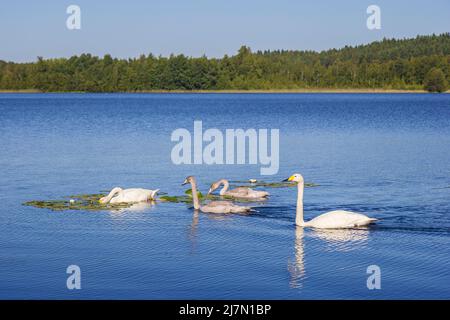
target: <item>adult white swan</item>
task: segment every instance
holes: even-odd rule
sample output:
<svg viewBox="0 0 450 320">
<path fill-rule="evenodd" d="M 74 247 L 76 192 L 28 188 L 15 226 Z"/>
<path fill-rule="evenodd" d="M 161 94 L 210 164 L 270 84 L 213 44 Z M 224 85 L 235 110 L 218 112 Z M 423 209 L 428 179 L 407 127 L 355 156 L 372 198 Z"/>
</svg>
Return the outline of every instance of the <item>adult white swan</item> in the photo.
<svg viewBox="0 0 450 320">
<path fill-rule="evenodd" d="M 157 193 L 160 189 L 152 190 L 137 188 L 123 189 L 119 187 L 114 187 L 108 195 L 108 196 L 100 198 L 99 202 L 104 204 L 109 203 L 125 203 L 142 202 L 152 200 L 154 200 Z"/>
<path fill-rule="evenodd" d="M 197 186 L 195 178 L 192 176 L 188 176 L 184 181 L 182 185 L 189 183 L 191 184 L 194 209 L 199 210 L 206 213 L 246 213 L 251 211 L 251 207 L 235 205 L 230 201 L 212 201 L 205 205 L 201 206 L 199 200 L 197 190 Z"/>
<path fill-rule="evenodd" d="M 208 195 L 218 188 L 223 184 L 223 187 L 219 193 L 222 196 L 227 196 L 235 198 L 246 199 L 263 200 L 270 195 L 268 192 L 264 191 L 253 190 L 252 188 L 246 187 L 238 187 L 234 189 L 229 190 L 229 183 L 227 179 L 222 179 L 213 183 L 208 191 Z"/>
<path fill-rule="evenodd" d="M 298 192 L 296 214 L 296 218 L 295 222 L 297 226 L 305 227 L 322 228 L 326 229 L 351 228 L 361 226 L 365 226 L 377 220 L 366 216 L 362 214 L 341 210 L 331 211 L 318 216 L 309 221 L 305 222 L 303 216 L 303 204 L 304 182 L 302 175 L 296 173 L 284 181 L 292 181 L 297 182 Z"/>
</svg>

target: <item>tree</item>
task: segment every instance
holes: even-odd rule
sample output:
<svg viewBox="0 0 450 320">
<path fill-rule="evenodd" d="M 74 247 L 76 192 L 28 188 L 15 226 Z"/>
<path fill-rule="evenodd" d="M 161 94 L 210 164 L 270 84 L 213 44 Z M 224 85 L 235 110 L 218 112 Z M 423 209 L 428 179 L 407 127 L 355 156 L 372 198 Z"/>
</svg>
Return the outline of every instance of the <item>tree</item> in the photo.
<svg viewBox="0 0 450 320">
<path fill-rule="evenodd" d="M 445 76 L 445 75 L 441 69 L 437 68 L 432 68 L 427 74 L 424 80 L 424 89 L 430 92 L 445 92 L 447 89 L 447 82 Z"/>
<path fill-rule="evenodd" d="M 444 91 L 447 86 L 445 81 L 450 79 L 450 33 L 445 33 L 438 36 L 434 35 L 400 40 L 388 39 L 354 47 L 348 46 L 341 49 L 332 49 L 319 52 L 313 51 L 279 50 L 252 51 L 249 47 L 243 45 L 235 55 L 220 58 L 192 57 L 181 55 L 173 55 L 166 57 L 149 55 L 128 59 L 119 59 L 107 54 L 102 58 L 86 54 L 69 58 L 47 59 L 40 57 L 33 63 L 19 63 L 0 61 L 0 90 L 37 89 L 41 91 L 76 91 L 99 92 L 157 90 L 192 90 L 235 89 L 251 90 L 256 89 L 347 88 L 372 88 L 419 89 L 425 87 L 431 91 Z"/>
</svg>

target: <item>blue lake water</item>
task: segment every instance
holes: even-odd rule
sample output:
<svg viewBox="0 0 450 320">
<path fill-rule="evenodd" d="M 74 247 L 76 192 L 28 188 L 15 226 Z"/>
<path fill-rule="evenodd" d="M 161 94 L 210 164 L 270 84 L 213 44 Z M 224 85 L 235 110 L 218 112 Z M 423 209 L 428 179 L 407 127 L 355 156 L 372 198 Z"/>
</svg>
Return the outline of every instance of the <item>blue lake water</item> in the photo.
<svg viewBox="0 0 450 320">
<path fill-rule="evenodd" d="M 450 95 L 416 94 L 0 94 L 0 298 L 62 298 L 165 299 L 188 298 L 311 299 L 450 298 Z M 22 202 L 39 199 L 59 199 L 70 194 L 97 193 L 115 186 L 157 188 L 170 194 L 182 194 L 186 188 L 180 185 L 187 175 L 196 175 L 201 191 L 206 192 L 210 183 L 220 178 L 239 180 L 253 178 L 268 181 L 279 181 L 296 172 L 302 173 L 306 181 L 320 185 L 305 190 L 305 219 L 330 210 L 343 209 L 360 212 L 379 219 L 378 224 L 362 230 L 320 231 L 294 227 L 296 190 L 292 188 L 272 188 L 269 201 L 255 205 L 256 212 L 249 215 L 217 215 L 196 213 L 187 205 L 180 203 L 158 203 L 117 212 L 53 211 L 24 206 Z M 171 132 L 179 127 L 192 130 L 194 120 L 202 120 L 204 128 L 280 129 L 280 170 L 275 176 L 260 176 L 260 165 L 174 165 L 171 160 Z M 81 268 L 81 290 L 68 290 L 66 268 L 73 263 Z M 369 265 L 378 265 L 381 271 L 381 290 L 369 290 L 366 285 Z"/>
</svg>

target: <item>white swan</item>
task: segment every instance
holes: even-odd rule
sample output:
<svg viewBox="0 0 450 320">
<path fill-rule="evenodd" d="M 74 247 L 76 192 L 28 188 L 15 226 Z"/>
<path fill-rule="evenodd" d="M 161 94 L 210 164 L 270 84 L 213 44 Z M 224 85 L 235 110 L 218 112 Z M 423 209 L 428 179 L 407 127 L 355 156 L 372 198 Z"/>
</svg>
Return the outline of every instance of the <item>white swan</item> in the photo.
<svg viewBox="0 0 450 320">
<path fill-rule="evenodd" d="M 123 189 L 119 187 L 114 187 L 108 195 L 108 196 L 100 198 L 99 202 L 104 204 L 109 203 L 123 203 L 142 202 L 152 200 L 154 200 L 157 193 L 160 189 L 152 190 L 137 188 Z"/>
<path fill-rule="evenodd" d="M 332 211 L 320 215 L 309 221 L 305 222 L 303 216 L 303 203 L 304 181 L 302 175 L 296 173 L 284 181 L 292 181 L 297 182 L 298 188 L 298 192 L 296 214 L 296 218 L 295 222 L 297 226 L 305 227 L 322 228 L 326 229 L 351 228 L 361 226 L 365 226 L 377 220 L 358 213 L 340 210 Z"/>
<path fill-rule="evenodd" d="M 198 197 L 196 179 L 192 176 L 188 176 L 185 180 L 182 185 L 189 183 L 191 184 L 192 195 L 193 201 L 194 209 L 199 210 L 206 213 L 246 213 L 251 211 L 251 207 L 235 205 L 230 201 L 212 201 L 205 205 L 201 206 Z"/>
<path fill-rule="evenodd" d="M 222 179 L 218 181 L 213 183 L 208 191 L 208 195 L 218 188 L 223 184 L 223 187 L 219 193 L 222 196 L 229 196 L 234 198 L 249 199 L 257 199 L 262 200 L 270 195 L 265 191 L 257 191 L 252 189 L 248 187 L 240 187 L 230 190 L 229 190 L 229 183 L 227 179 Z"/>
</svg>

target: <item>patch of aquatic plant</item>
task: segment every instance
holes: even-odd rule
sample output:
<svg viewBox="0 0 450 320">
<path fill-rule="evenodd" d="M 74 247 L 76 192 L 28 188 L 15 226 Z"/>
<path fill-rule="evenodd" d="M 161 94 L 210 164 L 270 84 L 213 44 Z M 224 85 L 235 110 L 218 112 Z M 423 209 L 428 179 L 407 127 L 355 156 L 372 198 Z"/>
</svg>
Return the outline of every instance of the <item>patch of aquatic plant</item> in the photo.
<svg viewBox="0 0 450 320">
<path fill-rule="evenodd" d="M 64 197 L 64 198 L 76 200 L 94 201 L 98 201 L 100 198 L 105 196 L 106 195 L 102 192 L 103 193 L 93 194 L 77 194 Z M 105 191 L 106 194 L 110 192 L 109 191 Z"/>
<path fill-rule="evenodd" d="M 192 202 L 192 191 L 193 190 L 189 189 L 187 190 L 186 190 L 184 195 L 173 196 L 169 195 L 163 195 L 158 198 L 162 202 L 183 203 L 191 204 Z M 236 200 L 231 197 L 227 196 L 222 197 L 222 196 L 215 195 L 209 194 L 210 195 L 205 195 L 198 191 L 197 193 L 200 201 L 205 200 L 221 200 L 225 199 Z"/>
<path fill-rule="evenodd" d="M 134 204 L 132 203 L 103 204 L 98 201 L 101 197 L 106 196 L 103 194 L 79 194 L 65 197 L 60 200 L 36 200 L 30 201 L 23 203 L 23 205 L 36 207 L 37 208 L 48 209 L 54 211 L 77 210 L 95 211 L 108 210 L 118 210 L 130 207 Z"/>
<path fill-rule="evenodd" d="M 158 199 L 162 202 L 182 203 L 190 203 L 192 202 L 192 198 L 184 195 L 182 196 L 177 196 L 163 195 L 165 196 L 160 196 Z"/>
<path fill-rule="evenodd" d="M 184 193 L 190 197 L 192 197 L 192 189 L 189 189 L 185 191 L 186 192 Z M 197 191 L 198 198 L 200 199 L 204 198 L 204 195 L 199 191 Z"/>
<path fill-rule="evenodd" d="M 232 185 L 232 187 L 258 187 L 275 188 L 279 188 L 292 187 L 297 186 L 295 182 L 282 181 L 274 182 L 257 181 L 251 182 L 247 180 L 248 181 L 231 181 Z M 304 187 L 316 187 L 319 185 L 318 184 L 306 182 Z"/>
<path fill-rule="evenodd" d="M 189 189 L 185 191 L 185 195 L 177 196 L 163 195 L 159 197 L 159 200 L 163 202 L 183 203 L 192 203 L 192 189 Z M 204 197 L 202 193 L 198 191 L 197 194 L 199 199 L 203 199 Z"/>
</svg>

